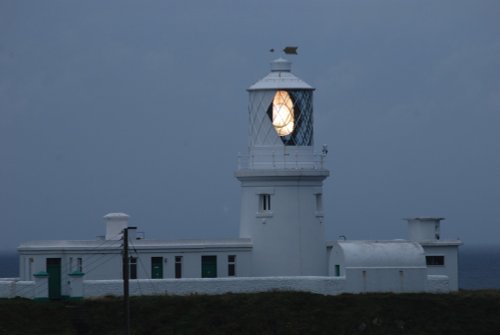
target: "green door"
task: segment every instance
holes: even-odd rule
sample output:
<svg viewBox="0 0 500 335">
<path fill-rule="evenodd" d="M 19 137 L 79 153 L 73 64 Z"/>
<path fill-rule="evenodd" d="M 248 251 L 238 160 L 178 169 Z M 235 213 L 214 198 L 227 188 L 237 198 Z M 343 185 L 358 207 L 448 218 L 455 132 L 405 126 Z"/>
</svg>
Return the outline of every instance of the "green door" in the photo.
<svg viewBox="0 0 500 335">
<path fill-rule="evenodd" d="M 54 300 L 61 299 L 61 258 L 46 258 L 46 271 L 49 276 L 48 283 L 49 295 L 49 299 Z"/>
<path fill-rule="evenodd" d="M 217 276 L 217 257 L 215 256 L 202 256 L 202 278 L 216 278 Z"/>
<path fill-rule="evenodd" d="M 151 260 L 151 275 L 153 279 L 162 279 L 163 277 L 163 257 L 152 257 Z"/>
</svg>

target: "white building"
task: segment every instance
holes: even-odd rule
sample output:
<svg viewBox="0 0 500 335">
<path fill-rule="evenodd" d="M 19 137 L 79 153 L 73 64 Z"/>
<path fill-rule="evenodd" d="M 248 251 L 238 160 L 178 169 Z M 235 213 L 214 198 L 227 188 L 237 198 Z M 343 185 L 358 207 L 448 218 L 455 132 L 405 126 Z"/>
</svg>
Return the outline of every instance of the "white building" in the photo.
<svg viewBox="0 0 500 335">
<path fill-rule="evenodd" d="M 440 228 L 440 222 L 445 218 L 411 218 L 406 220 L 408 221 L 408 239 L 419 243 L 423 247 L 425 255 L 428 275 L 442 275 L 447 277 L 449 281 L 449 290 L 456 291 L 459 289 L 458 278 L 458 247 L 463 243 L 458 240 L 445 240 L 441 239 Z"/>
<path fill-rule="evenodd" d="M 291 73 L 291 63 L 283 59 L 277 59 L 271 63 L 271 72 L 249 88 L 249 151 L 247 156 L 241 158 L 235 176 L 241 183 L 242 193 L 240 229 L 240 238 L 225 240 L 198 240 L 166 241 L 142 239 L 134 227 L 128 227 L 129 216 L 120 212 L 104 216 L 106 232 L 102 239 L 87 241 L 43 241 L 27 242 L 20 245 L 20 279 L 0 281 L 0 296 L 22 296 L 45 298 L 96 296 L 108 294 L 121 294 L 123 230 L 128 229 L 130 250 L 129 269 L 133 294 L 246 292 L 276 289 L 303 290 L 327 294 L 385 291 L 399 292 L 448 291 L 458 290 L 457 252 L 460 241 L 442 241 L 439 232 L 441 218 L 420 218 L 408 219 L 409 241 L 341 241 L 327 242 L 324 234 L 323 195 L 322 185 L 330 172 L 322 165 L 327 150 L 315 155 L 313 143 L 313 94 L 314 88 Z"/>
<path fill-rule="evenodd" d="M 367 292 L 420 292 L 426 290 L 427 272 L 423 249 L 419 243 L 403 241 L 335 241 L 333 245 L 330 260 L 330 276 L 343 276 L 347 279 L 346 286 L 347 291 L 356 293 Z"/>
</svg>

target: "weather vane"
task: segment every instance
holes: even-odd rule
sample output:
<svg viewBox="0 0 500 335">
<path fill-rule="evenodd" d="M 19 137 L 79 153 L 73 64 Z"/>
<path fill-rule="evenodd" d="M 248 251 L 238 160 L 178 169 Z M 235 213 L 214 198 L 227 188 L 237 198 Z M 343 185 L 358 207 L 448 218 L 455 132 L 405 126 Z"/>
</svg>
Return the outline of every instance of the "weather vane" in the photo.
<svg viewBox="0 0 500 335">
<path fill-rule="evenodd" d="M 296 46 L 287 46 L 282 50 L 285 54 L 290 55 L 295 55 L 299 54 L 297 52 L 298 47 Z M 272 53 L 274 53 L 275 49 L 273 48 L 272 47 L 269 51 Z"/>
</svg>

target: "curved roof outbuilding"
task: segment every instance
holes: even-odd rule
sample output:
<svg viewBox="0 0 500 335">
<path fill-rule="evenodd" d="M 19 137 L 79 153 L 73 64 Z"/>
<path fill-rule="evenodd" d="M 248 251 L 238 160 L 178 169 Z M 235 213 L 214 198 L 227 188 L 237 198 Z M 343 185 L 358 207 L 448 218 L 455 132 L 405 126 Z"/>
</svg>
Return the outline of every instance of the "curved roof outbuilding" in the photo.
<svg viewBox="0 0 500 335">
<path fill-rule="evenodd" d="M 420 244 L 415 242 L 394 240 L 396 241 L 337 241 L 332 248 L 338 248 L 344 259 L 344 263 L 345 267 L 364 267 L 368 268 L 381 267 L 426 267 L 424 251 Z"/>
</svg>

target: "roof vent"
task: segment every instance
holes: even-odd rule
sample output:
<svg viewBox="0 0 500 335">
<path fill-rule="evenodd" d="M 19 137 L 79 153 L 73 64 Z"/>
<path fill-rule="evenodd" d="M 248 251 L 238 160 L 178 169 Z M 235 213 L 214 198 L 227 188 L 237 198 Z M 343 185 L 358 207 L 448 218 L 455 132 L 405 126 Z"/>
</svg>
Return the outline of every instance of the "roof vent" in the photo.
<svg viewBox="0 0 500 335">
<path fill-rule="evenodd" d="M 291 62 L 285 59 L 281 58 L 280 58 L 271 62 L 271 71 L 274 72 L 290 72 L 291 70 Z"/>
</svg>

